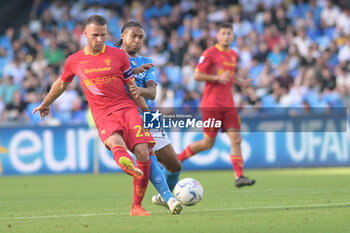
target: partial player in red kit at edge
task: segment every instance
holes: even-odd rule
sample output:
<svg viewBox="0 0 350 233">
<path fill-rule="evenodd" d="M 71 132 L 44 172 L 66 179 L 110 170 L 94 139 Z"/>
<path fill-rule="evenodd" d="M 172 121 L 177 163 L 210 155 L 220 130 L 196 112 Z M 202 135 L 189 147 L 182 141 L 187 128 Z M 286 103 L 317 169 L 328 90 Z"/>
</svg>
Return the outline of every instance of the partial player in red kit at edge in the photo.
<svg viewBox="0 0 350 233">
<path fill-rule="evenodd" d="M 69 56 L 65 64 L 64 71 L 60 78 L 56 80 L 52 86 L 50 91 L 40 106 L 34 109 L 33 113 L 39 111 L 41 119 L 50 113 L 50 106 L 66 89 L 69 84 L 73 79 L 76 74 L 82 86 L 88 102 L 101 139 L 107 148 L 113 152 L 114 159 L 124 172 L 134 177 L 134 196 L 133 203 L 130 215 L 135 216 L 146 216 L 151 214 L 144 210 L 141 204 L 147 188 L 150 174 L 150 163 L 149 156 L 155 143 L 150 133 L 142 128 L 143 122 L 138 112 L 136 105 L 141 109 L 147 106 L 143 97 L 136 97 L 131 94 L 131 100 L 124 86 L 125 83 L 129 90 L 132 85 L 136 85 L 134 79 L 134 75 L 130 65 L 128 57 L 124 51 L 118 48 L 109 47 L 104 44 L 107 33 L 107 26 L 106 21 L 102 16 L 94 15 L 87 20 L 84 32 L 88 42 L 85 48 Z M 133 164 L 133 159 L 127 152 L 127 148 L 135 154 L 137 167 Z"/>
<path fill-rule="evenodd" d="M 237 57 L 236 52 L 231 49 L 230 46 L 234 38 L 232 24 L 224 23 L 218 26 L 217 38 L 218 43 L 204 51 L 195 70 L 194 77 L 196 81 L 205 81 L 205 88 L 203 94 L 201 105 L 202 109 L 202 120 L 205 121 L 210 118 L 214 118 L 221 121 L 221 127 L 222 131 L 227 133 L 231 143 L 231 160 L 234 170 L 236 179 L 235 182 L 236 187 L 241 187 L 247 185 L 253 185 L 256 181 L 243 176 L 243 161 L 241 149 L 240 118 L 233 102 L 232 85 L 237 84 L 244 88 L 251 84 L 251 79 L 242 80 L 235 76 Z M 186 159 L 202 151 L 211 149 L 214 145 L 217 134 L 220 128 L 204 128 L 204 139 L 194 142 L 185 148 L 185 150 L 178 155 L 179 160 L 183 162 Z"/>
</svg>

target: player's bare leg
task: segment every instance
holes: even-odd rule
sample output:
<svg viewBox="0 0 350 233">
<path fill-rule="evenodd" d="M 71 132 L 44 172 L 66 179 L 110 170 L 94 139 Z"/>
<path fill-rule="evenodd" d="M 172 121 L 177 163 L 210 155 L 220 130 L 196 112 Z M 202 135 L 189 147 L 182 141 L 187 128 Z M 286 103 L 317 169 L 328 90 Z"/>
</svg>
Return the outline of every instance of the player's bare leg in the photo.
<svg viewBox="0 0 350 233">
<path fill-rule="evenodd" d="M 215 143 L 216 137 L 217 136 L 211 137 L 204 133 L 204 137 L 202 140 L 196 141 L 191 144 L 182 152 L 178 155 L 178 159 L 182 162 L 188 158 L 202 151 L 208 150 L 212 148 Z"/>
<path fill-rule="evenodd" d="M 174 150 L 173 146 L 170 144 L 168 144 L 168 145 L 155 152 L 155 154 L 157 157 L 158 162 L 162 164 L 168 171 L 173 172 L 177 172 L 181 170 L 182 168 L 182 164 L 178 158 L 176 153 Z"/>
<path fill-rule="evenodd" d="M 233 129 L 227 129 L 227 134 L 230 140 L 231 144 L 231 160 L 235 174 L 235 179 L 236 177 L 235 183 L 236 187 L 250 186 L 251 185 L 255 184 L 255 180 L 254 179 L 250 179 L 244 176 L 243 175 L 243 161 L 241 147 L 241 142 L 242 140 L 241 135 L 239 130 Z"/>
</svg>

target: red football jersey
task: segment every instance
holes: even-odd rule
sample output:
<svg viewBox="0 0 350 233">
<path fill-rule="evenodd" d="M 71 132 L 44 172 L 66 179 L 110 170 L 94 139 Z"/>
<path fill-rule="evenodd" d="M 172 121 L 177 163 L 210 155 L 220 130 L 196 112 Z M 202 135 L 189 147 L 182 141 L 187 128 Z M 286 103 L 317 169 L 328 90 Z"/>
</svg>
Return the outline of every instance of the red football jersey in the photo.
<svg viewBox="0 0 350 233">
<path fill-rule="evenodd" d="M 235 51 L 231 49 L 228 51 L 226 51 L 217 44 L 205 50 L 200 58 L 199 62 L 196 67 L 196 71 L 207 74 L 220 74 L 226 70 L 230 70 L 231 77 L 228 82 L 206 81 L 202 99 L 202 107 L 234 107 L 233 97 L 232 92 L 232 86 L 235 74 L 236 69 L 237 55 Z"/>
<path fill-rule="evenodd" d="M 95 122 L 101 117 L 106 115 L 119 109 L 130 107 L 136 107 L 135 103 L 130 98 L 123 84 L 134 79 L 134 75 L 132 71 L 128 57 L 122 49 L 104 46 L 102 51 L 100 53 L 95 55 L 89 54 L 85 48 L 69 56 L 65 64 L 64 71 L 61 78 L 64 82 L 71 82 L 76 74 L 77 75 L 82 86 L 93 115 Z"/>
</svg>

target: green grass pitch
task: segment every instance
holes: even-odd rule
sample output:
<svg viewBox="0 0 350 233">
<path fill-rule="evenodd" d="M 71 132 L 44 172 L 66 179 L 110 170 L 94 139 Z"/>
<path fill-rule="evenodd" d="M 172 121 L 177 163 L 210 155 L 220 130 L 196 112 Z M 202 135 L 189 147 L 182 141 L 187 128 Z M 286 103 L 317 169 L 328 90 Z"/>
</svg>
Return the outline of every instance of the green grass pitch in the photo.
<svg viewBox="0 0 350 233">
<path fill-rule="evenodd" d="M 81 175 L 11 177 L 0 177 L 0 232 L 23 232 L 27 233 L 52 232 L 129 232 L 160 232 L 164 233 L 173 232 L 181 233 L 192 232 L 254 232 L 258 233 L 263 232 L 293 233 L 306 232 L 310 233 L 350 232 L 350 168 L 312 168 L 302 169 L 246 170 L 246 175 L 258 180 L 255 186 L 236 189 L 233 184 L 233 171 L 206 171 L 182 172 L 181 178 L 192 177 L 200 181 L 204 189 L 203 199 L 198 205 L 185 208 L 182 215 L 171 215 L 169 211 L 163 207 L 153 205 L 150 200 L 156 192 L 150 183 L 143 204 L 145 208 L 153 214 L 149 217 L 130 217 L 129 213 L 132 200 L 132 177 L 123 174 Z"/>
</svg>

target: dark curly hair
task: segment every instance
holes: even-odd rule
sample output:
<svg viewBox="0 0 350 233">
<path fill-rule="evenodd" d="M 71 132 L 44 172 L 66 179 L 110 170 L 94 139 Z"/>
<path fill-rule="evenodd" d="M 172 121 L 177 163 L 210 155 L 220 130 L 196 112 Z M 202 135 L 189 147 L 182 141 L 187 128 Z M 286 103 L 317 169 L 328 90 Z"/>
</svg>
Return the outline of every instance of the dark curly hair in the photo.
<svg viewBox="0 0 350 233">
<path fill-rule="evenodd" d="M 126 29 L 132 27 L 138 27 L 143 29 L 142 25 L 140 23 L 132 21 L 130 21 L 123 25 L 121 32 L 122 34 L 125 30 Z M 117 47 L 121 47 L 121 46 L 123 42 L 123 41 L 121 38 L 117 43 L 113 44 Z"/>
</svg>

